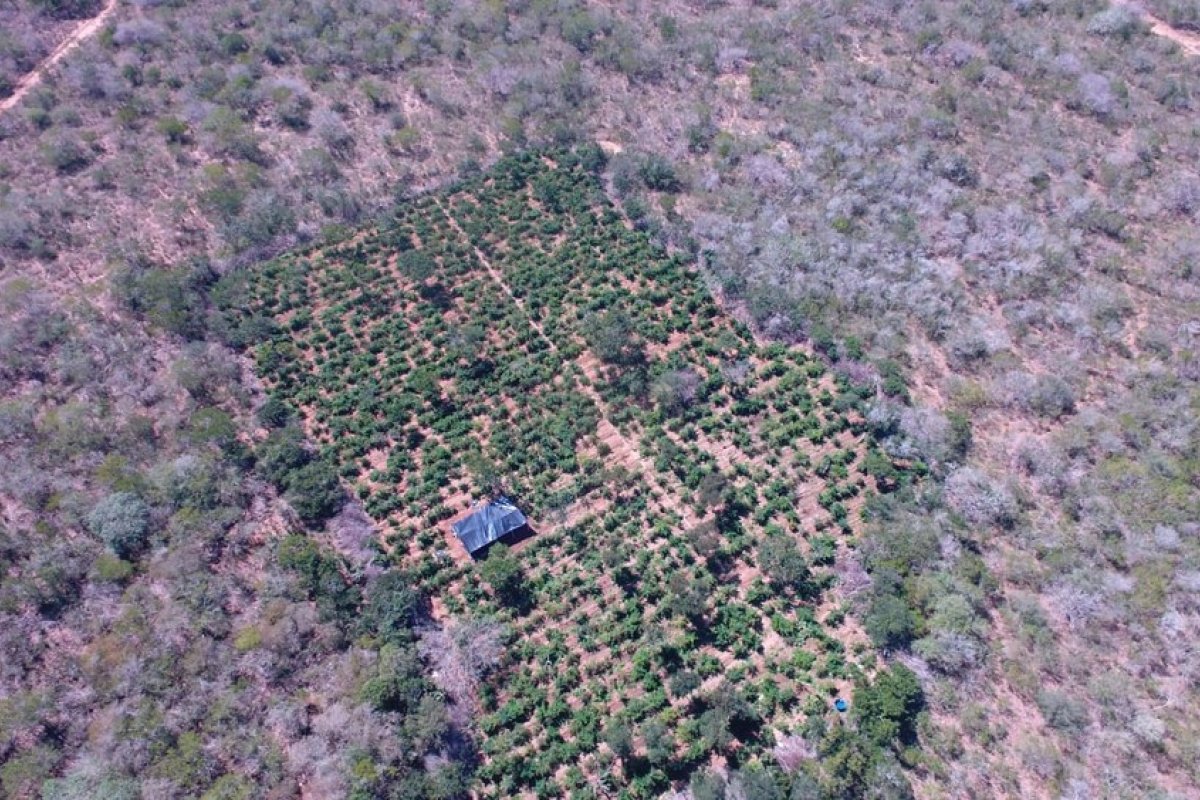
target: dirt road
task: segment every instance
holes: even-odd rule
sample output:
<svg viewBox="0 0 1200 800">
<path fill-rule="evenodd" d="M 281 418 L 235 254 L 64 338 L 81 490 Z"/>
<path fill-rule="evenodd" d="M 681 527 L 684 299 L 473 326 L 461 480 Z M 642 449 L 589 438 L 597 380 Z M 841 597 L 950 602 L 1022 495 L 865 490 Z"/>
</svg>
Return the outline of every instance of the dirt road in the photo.
<svg viewBox="0 0 1200 800">
<path fill-rule="evenodd" d="M 46 72 L 54 66 L 81 43 L 99 31 L 107 20 L 117 9 L 117 0 L 106 0 L 105 7 L 93 18 L 83 22 L 70 34 L 34 69 L 19 80 L 12 95 L 0 101 L 0 112 L 6 111 L 16 106 L 32 88 L 36 86 Z"/>
<path fill-rule="evenodd" d="M 1160 19 L 1147 15 L 1146 19 L 1150 23 L 1152 33 L 1170 39 L 1180 46 L 1182 50 L 1193 56 L 1200 56 L 1200 35 L 1187 32 L 1172 27 Z"/>
<path fill-rule="evenodd" d="M 1155 16 L 1140 6 L 1131 3 L 1128 6 L 1142 17 L 1150 27 L 1153 34 L 1169 39 L 1177 44 L 1187 54 L 1193 56 L 1200 56 L 1200 34 L 1198 34 L 1172 27 L 1165 21 Z"/>
</svg>

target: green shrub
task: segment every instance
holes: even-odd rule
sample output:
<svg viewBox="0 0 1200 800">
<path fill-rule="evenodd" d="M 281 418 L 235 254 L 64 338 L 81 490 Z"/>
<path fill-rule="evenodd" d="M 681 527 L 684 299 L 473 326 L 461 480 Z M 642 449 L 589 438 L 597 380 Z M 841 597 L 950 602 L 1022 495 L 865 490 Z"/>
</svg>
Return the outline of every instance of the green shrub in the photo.
<svg viewBox="0 0 1200 800">
<path fill-rule="evenodd" d="M 46 162 L 60 173 L 73 173 L 78 172 L 91 164 L 93 157 L 91 149 L 74 137 L 63 135 L 55 138 L 43 146 L 42 152 Z"/>
<path fill-rule="evenodd" d="M 286 487 L 285 498 L 305 523 L 311 525 L 319 524 L 339 512 L 345 501 L 345 495 L 335 469 L 323 461 L 311 461 L 287 474 L 285 482 Z"/>
<path fill-rule="evenodd" d="M 172 333 L 189 338 L 199 338 L 205 333 L 204 302 L 202 291 L 212 280 L 213 274 L 206 264 L 200 263 L 188 268 L 159 268 L 140 262 L 134 262 L 118 272 L 113 282 L 116 295 L 128 308 L 140 317 Z"/>
<path fill-rule="evenodd" d="M 30 749 L 10 754 L 0 770 L 0 786 L 4 791 L 4 796 L 13 798 L 30 797 L 52 773 L 55 766 L 62 757 L 58 751 L 48 745 L 40 745 Z"/>
<path fill-rule="evenodd" d="M 150 510 L 140 497 L 130 492 L 117 492 L 109 495 L 96 505 L 87 517 L 88 528 L 96 535 L 120 558 L 125 559 L 137 556 L 146 544 L 149 531 Z"/>
<path fill-rule="evenodd" d="M 61 778 L 53 778 L 44 782 L 41 787 L 41 800 L 93 800 L 98 797 L 107 800 L 138 800 L 142 796 L 140 784 L 136 780 L 107 774 L 95 775 L 92 770 L 85 768 Z"/>
<path fill-rule="evenodd" d="M 101 0 L 31 0 L 31 4 L 43 14 L 54 19 L 64 20 L 69 19 L 80 19 L 93 16 L 101 9 Z"/>
<path fill-rule="evenodd" d="M 758 547 L 758 564 L 771 582 L 778 587 L 801 591 L 807 586 L 810 575 L 807 564 L 795 540 L 787 534 L 777 534 L 766 537 Z"/>
<path fill-rule="evenodd" d="M 132 576 L 135 568 L 131 563 L 107 553 L 103 553 L 97 559 L 93 566 L 95 575 L 98 580 L 113 583 L 122 583 Z"/>
<path fill-rule="evenodd" d="M 515 607 L 523 607 L 529 600 L 525 574 L 519 562 L 508 547 L 501 542 L 490 547 L 486 558 L 478 567 L 480 577 L 491 587 L 497 598 L 506 604 Z"/>
<path fill-rule="evenodd" d="M 1080 701 L 1064 693 L 1048 689 L 1039 692 L 1036 699 L 1038 707 L 1048 726 L 1068 734 L 1075 735 L 1082 733 L 1090 724 L 1090 716 L 1085 705 Z"/>
<path fill-rule="evenodd" d="M 912 745 L 916 740 L 917 714 L 922 711 L 925 705 L 924 693 L 915 674 L 904 665 L 896 665 L 889 670 L 882 670 L 871 685 L 861 684 L 855 689 L 853 699 L 853 716 L 861 732 L 869 739 L 879 745 Z"/>
<path fill-rule="evenodd" d="M 353 625 L 361 597 L 357 589 L 346 581 L 336 557 L 323 552 L 318 544 L 306 536 L 293 534 L 286 537 L 279 544 L 277 556 L 281 566 L 297 575 L 301 586 L 310 599 L 314 600 L 324 619 L 338 622 L 347 630 Z"/>
<path fill-rule="evenodd" d="M 420 596 L 412 589 L 408 577 L 399 572 L 392 571 L 378 577 L 367 589 L 359 623 L 365 631 L 386 641 L 406 641 L 412 638 L 412 629 L 417 620 L 420 609 Z"/>
<path fill-rule="evenodd" d="M 645 157 L 640 164 L 638 171 L 639 176 L 646 187 L 652 191 L 671 192 L 678 192 L 682 187 L 674 166 L 662 156 L 652 154 Z"/>
<path fill-rule="evenodd" d="M 886 649 L 893 649 L 906 646 L 913 638 L 917 629 L 917 622 L 913 611 L 905 599 L 893 593 L 884 591 L 873 594 L 864 621 L 864 628 L 876 646 Z"/>
</svg>

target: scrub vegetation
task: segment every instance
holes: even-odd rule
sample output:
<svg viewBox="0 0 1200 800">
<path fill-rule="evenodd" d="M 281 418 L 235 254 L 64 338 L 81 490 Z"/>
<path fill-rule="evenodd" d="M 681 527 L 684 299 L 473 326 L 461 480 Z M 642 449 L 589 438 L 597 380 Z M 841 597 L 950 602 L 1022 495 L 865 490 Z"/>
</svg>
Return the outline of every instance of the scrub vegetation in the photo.
<svg viewBox="0 0 1200 800">
<path fill-rule="evenodd" d="M 0 797 L 386 797 L 686 791 L 693 797 L 892 797 L 1190 797 L 1199 781 L 1200 395 L 1200 162 L 1197 6 L 1184 0 L 1109 2 L 792 2 L 788 0 L 271 2 L 121 2 L 32 84 L 22 82 L 107 3 L 0 0 Z M 501 488 L 519 496 L 539 534 L 475 565 L 459 560 L 445 525 L 469 499 Z"/>
</svg>

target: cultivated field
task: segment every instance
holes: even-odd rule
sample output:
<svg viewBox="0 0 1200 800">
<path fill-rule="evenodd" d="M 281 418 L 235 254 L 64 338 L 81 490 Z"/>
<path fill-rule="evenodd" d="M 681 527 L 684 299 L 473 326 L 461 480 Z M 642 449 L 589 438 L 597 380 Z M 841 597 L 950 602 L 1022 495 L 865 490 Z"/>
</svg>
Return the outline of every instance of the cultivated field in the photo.
<svg viewBox="0 0 1200 800">
<path fill-rule="evenodd" d="M 602 158 L 597 149 L 504 158 L 493 171 L 401 206 L 378 226 L 333 245 L 283 257 L 247 274 L 246 285 L 226 287 L 230 304 L 242 306 L 241 328 L 257 332 L 256 363 L 274 399 L 297 411 L 322 460 L 334 465 L 384 533 L 383 547 L 393 563 L 414 575 L 439 625 L 471 617 L 505 619 L 511 640 L 501 666 L 484 684 L 446 687 L 460 704 L 479 707 L 484 763 L 479 772 L 485 796 L 561 796 L 578 789 L 628 785 L 638 796 L 653 796 L 713 758 L 752 763 L 804 724 L 836 716 L 831 704 L 875 663 L 865 636 L 846 622 L 834 574 L 854 577 L 853 524 L 864 495 L 904 480 L 907 473 L 866 445 L 860 394 L 799 348 L 758 344 L 746 327 L 723 312 L 683 255 L 666 253 L 610 206 L 592 169 Z M 476 499 L 500 491 L 515 497 L 531 517 L 535 534 L 474 566 L 448 527 Z"/>
</svg>

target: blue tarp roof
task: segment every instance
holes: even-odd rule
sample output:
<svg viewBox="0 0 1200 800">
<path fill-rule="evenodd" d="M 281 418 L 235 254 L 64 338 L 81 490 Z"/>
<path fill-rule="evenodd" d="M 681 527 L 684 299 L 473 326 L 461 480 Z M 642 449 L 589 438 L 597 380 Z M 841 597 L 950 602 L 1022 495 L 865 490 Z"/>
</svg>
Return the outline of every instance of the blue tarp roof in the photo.
<svg viewBox="0 0 1200 800">
<path fill-rule="evenodd" d="M 507 534 L 519 529 L 527 524 L 527 518 L 511 501 L 503 496 L 482 506 L 471 515 L 452 525 L 452 528 L 469 553 L 473 553 L 496 541 Z"/>
</svg>

